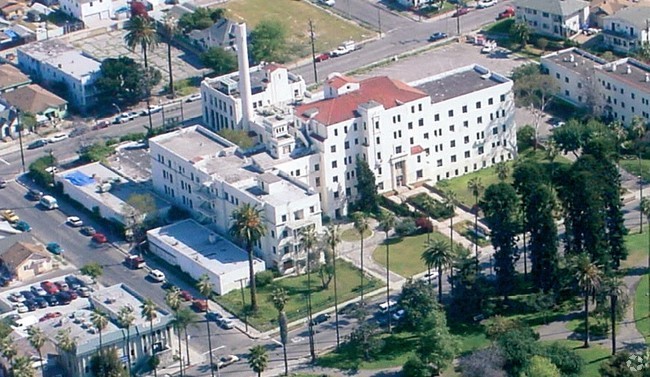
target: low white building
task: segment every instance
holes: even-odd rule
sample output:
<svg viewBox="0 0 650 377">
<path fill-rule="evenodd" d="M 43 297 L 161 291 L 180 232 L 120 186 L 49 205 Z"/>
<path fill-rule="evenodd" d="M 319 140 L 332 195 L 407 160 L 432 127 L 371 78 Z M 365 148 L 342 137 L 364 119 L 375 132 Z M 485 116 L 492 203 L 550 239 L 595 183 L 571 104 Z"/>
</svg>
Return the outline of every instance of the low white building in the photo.
<svg viewBox="0 0 650 377">
<path fill-rule="evenodd" d="M 541 64 L 544 70 L 555 79 L 560 88 L 559 96 L 579 107 L 590 107 L 595 114 L 602 115 L 629 125 L 635 117 L 640 117 L 648 122 L 650 118 L 650 66 L 630 58 L 619 59 L 613 62 L 607 62 L 578 49 L 572 48 L 542 56 Z"/>
<path fill-rule="evenodd" d="M 59 0 L 60 4 L 60 9 L 65 13 L 73 17 L 82 21 L 88 27 L 92 27 L 94 23 L 100 20 L 110 20 L 113 16 L 113 5 L 111 0 Z"/>
<path fill-rule="evenodd" d="M 514 4 L 516 8 L 516 18 L 517 22 L 524 22 L 532 29 L 534 33 L 559 39 L 570 38 L 579 33 L 580 29 L 588 24 L 589 19 L 590 3 L 586 1 L 576 0 L 516 0 Z"/>
<path fill-rule="evenodd" d="M 277 169 L 267 171 L 255 162 L 257 155 L 252 158 L 242 155 L 237 146 L 203 127 L 193 126 L 152 138 L 149 142 L 152 162 L 152 178 L 154 189 L 167 200 L 191 211 L 196 218 L 221 235 L 227 234 L 231 224 L 231 213 L 245 202 L 261 209 L 267 232 L 255 249 L 255 254 L 265 261 L 266 265 L 276 267 L 283 273 L 294 271 L 297 264 L 301 268 L 305 265 L 306 253 L 300 242 L 300 230 L 305 227 L 314 226 L 317 232 L 321 230 L 321 207 L 318 194 L 307 184 L 289 174 Z"/>
<path fill-rule="evenodd" d="M 620 10 L 614 14 L 603 18 L 603 27 L 602 32 L 604 44 L 614 50 L 625 53 L 632 52 L 650 41 L 650 7 L 635 6 L 631 6 Z"/>
<path fill-rule="evenodd" d="M 209 229 L 190 219 L 148 231 L 147 236 L 150 251 L 170 264 L 176 266 L 196 280 L 205 274 L 209 277 L 215 293 L 224 295 L 233 290 L 239 289 L 241 284 L 248 285 L 249 279 L 248 253 Z M 265 271 L 265 262 L 254 257 L 253 266 L 255 273 Z"/>
<path fill-rule="evenodd" d="M 101 73 L 101 63 L 97 60 L 86 55 L 72 46 L 56 39 L 49 39 L 21 46 L 17 50 L 18 63 L 22 71 L 30 75 L 33 80 L 47 87 L 56 89 L 61 84 L 65 89 L 65 98 L 69 103 L 70 107 L 82 112 L 87 110 L 96 103 L 98 92 L 95 87 L 95 82 Z"/>
<path fill-rule="evenodd" d="M 64 193 L 93 213 L 97 211 L 102 218 L 122 224 L 127 225 L 133 221 L 139 221 L 143 219 L 131 219 L 125 218 L 125 214 L 131 216 L 137 212 L 127 202 L 132 195 L 142 193 L 142 187 L 98 162 L 55 173 L 55 182 L 62 185 Z M 165 207 L 164 201 L 154 197 L 156 205 L 159 210 Z"/>
</svg>

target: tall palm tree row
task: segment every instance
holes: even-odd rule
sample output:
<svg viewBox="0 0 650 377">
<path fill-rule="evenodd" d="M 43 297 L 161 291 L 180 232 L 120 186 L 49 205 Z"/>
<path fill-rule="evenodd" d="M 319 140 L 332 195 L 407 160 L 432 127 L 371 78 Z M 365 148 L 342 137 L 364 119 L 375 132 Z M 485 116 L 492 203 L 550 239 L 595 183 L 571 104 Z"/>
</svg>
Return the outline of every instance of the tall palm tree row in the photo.
<svg viewBox="0 0 650 377">
<path fill-rule="evenodd" d="M 389 235 L 390 231 L 394 228 L 396 223 L 396 219 L 393 213 L 385 211 L 382 214 L 380 222 L 379 227 L 385 234 L 386 256 L 386 303 L 390 302 L 390 260 L 389 256 L 390 252 Z M 387 311 L 388 323 L 388 332 L 391 333 L 392 329 L 391 316 L 390 311 Z"/>
<path fill-rule="evenodd" d="M 590 295 L 599 288 L 602 281 L 602 272 L 596 264 L 590 261 L 589 257 L 586 255 L 580 255 L 575 262 L 575 275 L 578 285 L 582 291 L 584 298 L 584 322 L 585 326 L 584 347 L 589 348 L 589 308 L 588 304 Z"/>
<path fill-rule="evenodd" d="M 209 298 L 213 291 L 213 287 L 209 277 L 207 274 L 203 274 L 199 279 L 196 286 L 199 291 L 205 298 L 206 311 L 206 315 L 210 312 L 209 307 Z M 213 359 L 211 337 L 210 325 L 209 320 L 206 319 L 206 323 L 208 339 L 209 358 L 210 362 L 210 368 L 212 377 L 214 377 L 213 365 Z"/>
<path fill-rule="evenodd" d="M 99 336 L 99 352 L 102 353 L 103 347 L 103 337 L 102 339 L 103 330 L 108 326 L 108 320 L 104 312 L 97 309 L 95 309 L 92 313 L 90 318 L 93 325 L 98 330 Z"/>
<path fill-rule="evenodd" d="M 478 206 L 479 198 L 484 188 L 481 181 L 480 177 L 475 177 L 470 179 L 467 185 L 468 189 L 475 198 L 475 204 L 473 209 L 475 214 L 474 229 L 474 233 L 475 253 L 477 267 L 479 263 L 478 246 L 478 218 L 479 208 Z"/>
<path fill-rule="evenodd" d="M 266 349 L 263 345 L 256 345 L 249 349 L 249 355 L 248 362 L 251 369 L 260 377 L 261 377 L 261 373 L 265 371 L 268 365 L 269 360 L 268 355 Z"/>
<path fill-rule="evenodd" d="M 288 300 L 288 296 L 284 288 L 280 287 L 276 287 L 272 293 L 271 299 L 275 308 L 278 312 L 278 322 L 280 330 L 280 335 L 281 341 L 283 348 L 283 354 L 285 371 L 285 375 L 289 375 L 288 366 L 287 352 L 288 330 L 288 323 L 285 311 L 285 307 Z"/>
<path fill-rule="evenodd" d="M 369 224 L 367 216 L 362 212 L 354 212 L 352 216 L 354 223 L 354 229 L 358 232 L 360 239 L 360 266 L 361 272 L 360 299 L 362 306 L 364 302 L 364 237 L 365 233 L 369 230 Z"/>
<path fill-rule="evenodd" d="M 157 46 L 158 40 L 158 36 L 152 19 L 145 15 L 137 15 L 132 17 L 124 23 L 124 28 L 127 32 L 124 37 L 124 41 L 130 50 L 134 51 L 139 47 L 142 51 L 144 63 L 146 80 L 149 80 L 149 76 L 148 51 L 152 50 Z M 145 87 L 148 91 L 145 94 L 147 106 L 147 110 L 150 110 L 150 102 L 149 83 L 147 82 Z M 153 123 L 150 111 L 147 111 L 149 123 L 149 133 L 153 132 Z"/>
<path fill-rule="evenodd" d="M 155 334 L 153 330 L 153 322 L 157 317 L 157 308 L 155 304 L 152 299 L 146 298 L 140 307 L 141 311 L 141 317 L 149 321 L 150 327 L 150 336 L 151 342 L 150 347 L 152 361 L 156 356 L 154 352 Z M 155 361 L 153 365 L 154 376 L 157 377 L 157 369 Z"/>
<path fill-rule="evenodd" d="M 267 230 L 262 213 L 262 210 L 255 206 L 248 203 L 245 203 L 232 212 L 231 217 L 232 223 L 229 232 L 233 237 L 243 243 L 248 254 L 249 270 L 249 278 L 251 301 L 251 311 L 256 312 L 258 309 L 256 293 L 256 286 L 253 259 L 253 255 L 254 247 L 265 234 Z"/>
<path fill-rule="evenodd" d="M 180 294 L 180 290 L 176 287 L 172 287 L 165 295 L 165 301 L 166 303 L 174 313 L 174 328 L 177 334 L 178 345 L 179 355 L 179 373 L 181 377 L 183 376 L 183 363 L 182 344 L 181 337 L 182 333 L 182 329 L 178 320 L 178 313 L 180 306 L 181 308 L 182 300 Z"/>
<path fill-rule="evenodd" d="M 427 243 L 421 257 L 429 268 L 434 267 L 437 269 L 438 277 L 438 299 L 439 303 L 442 303 L 442 280 L 443 268 L 449 265 L 453 262 L 453 255 L 451 254 L 449 246 L 447 242 L 443 240 L 437 240 L 433 239 Z"/>
<path fill-rule="evenodd" d="M 42 347 L 44 346 L 46 339 L 44 332 L 38 327 L 34 326 L 30 326 L 27 330 L 28 338 L 29 343 L 37 352 L 39 356 L 41 370 L 44 371 L 44 368 L 42 352 Z"/>
<path fill-rule="evenodd" d="M 336 251 L 337 247 L 341 242 L 341 238 L 340 229 L 338 225 L 329 225 L 325 232 L 325 237 L 326 243 L 330 250 L 332 254 L 333 272 L 334 294 L 335 318 L 336 333 L 337 349 L 340 345 L 340 333 L 339 329 L 338 306 L 338 290 L 337 286 L 336 263 L 337 256 Z"/>
<path fill-rule="evenodd" d="M 131 358 L 131 340 L 130 331 L 135 321 L 134 309 L 129 306 L 124 306 L 119 309 L 117 319 L 120 326 L 126 329 L 127 333 L 126 342 L 126 350 L 129 373 L 130 377 L 133 375 Z"/>
<path fill-rule="evenodd" d="M 178 22 L 176 18 L 168 14 L 166 14 L 163 20 L 162 27 L 166 38 L 167 48 L 168 71 L 169 75 L 169 90 L 171 98 L 175 98 L 175 91 L 173 79 L 173 68 L 172 64 L 171 53 L 172 41 L 178 30 Z"/>
<path fill-rule="evenodd" d="M 313 261 L 311 260 L 314 247 L 318 241 L 318 239 L 314 224 L 300 229 L 300 235 L 302 244 L 307 254 L 307 294 L 308 316 L 308 327 L 309 337 L 310 353 L 313 364 L 316 360 L 315 347 L 314 343 L 313 330 L 312 305 L 311 298 L 312 294 L 311 285 L 311 272 Z"/>
</svg>

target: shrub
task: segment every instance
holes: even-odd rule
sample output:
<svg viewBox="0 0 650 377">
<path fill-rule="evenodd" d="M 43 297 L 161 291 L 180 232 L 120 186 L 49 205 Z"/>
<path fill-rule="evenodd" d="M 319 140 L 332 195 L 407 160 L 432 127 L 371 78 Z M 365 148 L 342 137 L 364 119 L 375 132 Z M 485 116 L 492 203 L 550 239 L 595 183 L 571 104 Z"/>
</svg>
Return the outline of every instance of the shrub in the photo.
<svg viewBox="0 0 650 377">
<path fill-rule="evenodd" d="M 167 216 L 170 222 L 174 222 L 180 220 L 186 219 L 190 217 L 190 213 L 185 209 L 175 205 L 172 205 L 168 211 Z"/>
<path fill-rule="evenodd" d="M 439 220 L 451 217 L 453 213 L 452 208 L 441 203 L 425 193 L 423 193 L 410 197 L 407 201 L 419 210 L 431 217 Z"/>
<path fill-rule="evenodd" d="M 408 218 L 399 222 L 395 227 L 395 232 L 401 237 L 402 237 L 414 234 L 416 232 L 417 228 L 414 220 L 410 218 Z"/>
<path fill-rule="evenodd" d="M 106 159 L 110 155 L 114 152 L 114 148 L 102 142 L 99 142 L 85 147 L 81 149 L 79 157 L 79 161 L 85 163 L 102 161 Z"/>
<path fill-rule="evenodd" d="M 48 167 L 56 165 L 56 160 L 52 155 L 47 155 L 39 158 L 29 165 L 29 175 L 32 180 L 40 186 L 47 187 L 53 183 L 53 178 L 52 174 L 46 171 Z"/>
<path fill-rule="evenodd" d="M 379 205 L 389 210 L 398 216 L 403 217 L 414 217 L 417 215 L 410 210 L 406 204 L 402 203 L 403 204 L 398 204 L 389 199 L 385 197 L 380 195 L 379 198 Z"/>
<path fill-rule="evenodd" d="M 423 233 L 429 233 L 433 231 L 433 225 L 431 221 L 426 217 L 420 217 L 415 220 L 416 227 Z"/>
<path fill-rule="evenodd" d="M 579 375 L 584 363 L 584 361 L 581 356 L 576 353 L 573 349 L 559 343 L 553 343 L 542 348 L 540 355 L 550 360 L 560 371 L 563 376 L 568 376 Z"/>
<path fill-rule="evenodd" d="M 268 285 L 273 281 L 274 277 L 273 273 L 274 272 L 266 270 L 268 271 L 264 271 L 258 272 L 255 276 L 255 281 L 257 286 L 259 287 L 263 287 Z"/>
</svg>

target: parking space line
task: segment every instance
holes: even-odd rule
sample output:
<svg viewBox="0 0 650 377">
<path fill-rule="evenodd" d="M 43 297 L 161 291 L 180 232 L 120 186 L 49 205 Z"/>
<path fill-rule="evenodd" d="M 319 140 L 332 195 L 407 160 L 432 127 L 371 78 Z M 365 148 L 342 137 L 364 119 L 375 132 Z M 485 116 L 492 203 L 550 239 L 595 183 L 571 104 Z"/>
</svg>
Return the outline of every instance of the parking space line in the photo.
<svg viewBox="0 0 650 377">
<path fill-rule="evenodd" d="M 5 160 L 1 158 L 0 157 L 0 162 L 1 162 L 7 165 L 11 165 L 10 163 Z"/>
</svg>

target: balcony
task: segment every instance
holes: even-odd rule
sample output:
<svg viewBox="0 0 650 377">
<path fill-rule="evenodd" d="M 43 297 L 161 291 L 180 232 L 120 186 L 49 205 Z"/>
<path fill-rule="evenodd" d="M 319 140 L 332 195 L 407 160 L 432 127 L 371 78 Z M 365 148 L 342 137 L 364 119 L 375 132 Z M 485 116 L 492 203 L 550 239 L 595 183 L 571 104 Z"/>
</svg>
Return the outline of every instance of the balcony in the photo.
<svg viewBox="0 0 650 377">
<path fill-rule="evenodd" d="M 200 206 L 196 207 L 196 210 L 203 215 L 212 218 L 215 214 L 216 216 L 216 212 L 215 210 L 211 208 L 210 202 L 206 201 L 204 201 Z"/>
<path fill-rule="evenodd" d="M 615 37 L 623 39 L 630 41 L 634 41 L 638 39 L 638 35 L 633 35 L 621 31 L 617 31 L 609 29 L 603 29 L 601 32 L 607 36 Z"/>
</svg>

